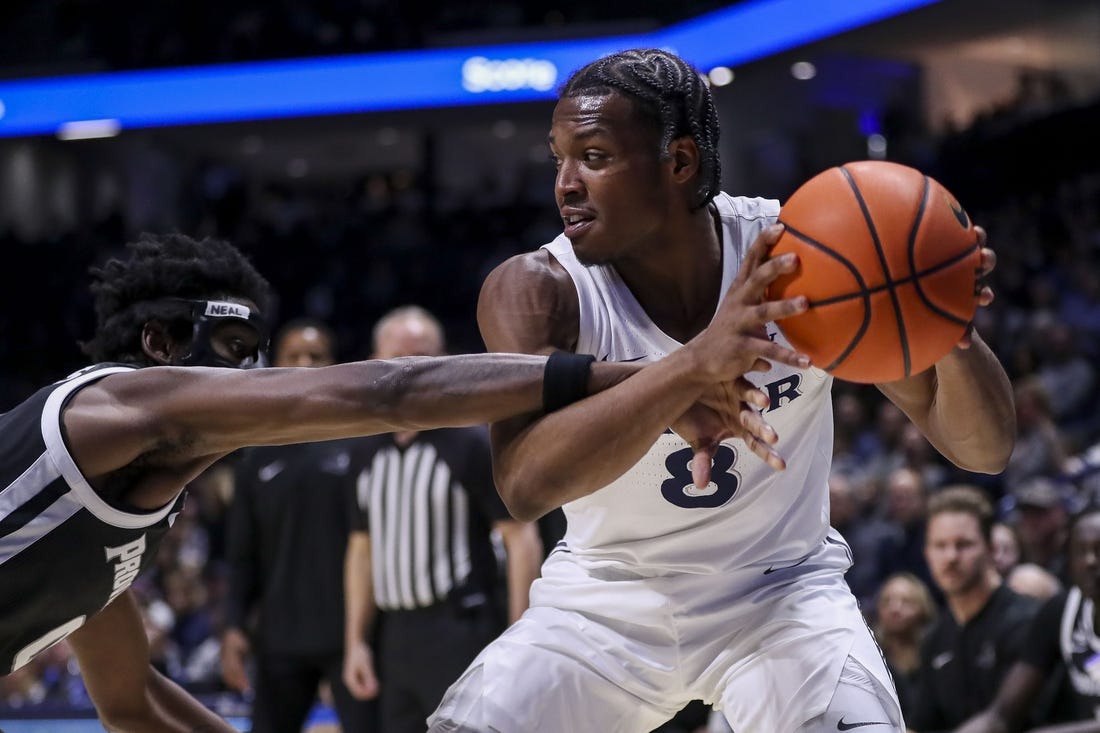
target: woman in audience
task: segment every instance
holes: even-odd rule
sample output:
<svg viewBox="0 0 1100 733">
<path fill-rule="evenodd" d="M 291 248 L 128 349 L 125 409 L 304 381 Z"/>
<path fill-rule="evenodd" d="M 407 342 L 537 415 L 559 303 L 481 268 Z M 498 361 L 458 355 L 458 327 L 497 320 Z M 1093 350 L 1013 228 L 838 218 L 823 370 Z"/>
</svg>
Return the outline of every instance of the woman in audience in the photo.
<svg viewBox="0 0 1100 733">
<path fill-rule="evenodd" d="M 1020 563 L 1022 554 L 1021 541 L 1018 530 L 1014 525 L 1004 522 L 996 522 L 992 528 L 992 542 L 993 558 L 996 569 L 1001 577 L 1007 577 L 1012 568 Z"/>
<path fill-rule="evenodd" d="M 911 709 L 916 676 L 920 663 L 920 646 L 923 635 L 935 619 L 936 609 L 931 593 L 925 583 L 911 573 L 896 573 L 885 580 L 877 597 L 876 610 L 877 622 L 873 630 L 893 676 L 903 711 Z"/>
</svg>

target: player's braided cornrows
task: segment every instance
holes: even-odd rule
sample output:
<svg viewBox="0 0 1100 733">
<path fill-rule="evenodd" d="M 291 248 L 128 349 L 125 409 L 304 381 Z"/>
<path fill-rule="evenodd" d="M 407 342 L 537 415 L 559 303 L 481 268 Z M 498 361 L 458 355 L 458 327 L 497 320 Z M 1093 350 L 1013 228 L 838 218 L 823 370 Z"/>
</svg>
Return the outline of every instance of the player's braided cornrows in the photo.
<svg viewBox="0 0 1100 733">
<path fill-rule="evenodd" d="M 719 135 L 719 121 L 710 91 L 698 72 L 677 55 L 658 49 L 634 49 L 606 56 L 579 69 L 567 80 L 559 95 L 564 98 L 592 94 L 607 94 L 617 91 L 633 99 L 639 114 L 651 121 L 660 132 L 659 152 L 666 157 L 668 146 L 676 137 L 691 135 L 700 152 L 700 173 L 695 206 L 700 207 L 709 202 L 720 189 L 721 168 L 717 147 Z"/>
<path fill-rule="evenodd" d="M 101 267 L 91 269 L 97 324 L 94 337 L 80 346 L 92 360 L 141 364 L 150 363 L 141 348 L 141 335 L 144 324 L 152 319 L 163 320 L 174 338 L 187 339 L 191 331 L 188 306 L 162 301 L 166 298 L 211 299 L 229 297 L 250 299 L 259 307 L 262 313 L 267 313 L 271 305 L 271 287 L 240 251 L 227 242 L 210 238 L 196 240 L 181 234 L 144 235 L 128 245 L 129 259 L 112 258 Z"/>
</svg>

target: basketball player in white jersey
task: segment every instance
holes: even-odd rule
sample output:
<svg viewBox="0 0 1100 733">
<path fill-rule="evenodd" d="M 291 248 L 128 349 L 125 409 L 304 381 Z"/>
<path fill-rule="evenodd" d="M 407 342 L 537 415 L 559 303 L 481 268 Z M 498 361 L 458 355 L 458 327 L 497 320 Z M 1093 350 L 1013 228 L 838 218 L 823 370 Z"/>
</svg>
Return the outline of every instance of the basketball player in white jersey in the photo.
<svg viewBox="0 0 1100 733">
<path fill-rule="evenodd" d="M 227 242 L 174 235 L 144 235 L 123 259 L 114 258 L 95 271 L 96 335 L 82 347 L 98 363 L 42 389 L 0 415 L 0 676 L 20 668 L 61 639 L 69 639 L 103 726 L 114 733 L 233 733 L 232 727 L 150 666 L 148 642 L 130 583 L 153 561 L 159 544 L 182 507 L 188 483 L 216 461 L 239 447 L 281 445 L 438 427 L 480 424 L 530 412 L 568 411 L 587 393 L 637 382 L 625 395 L 671 389 L 691 396 L 676 427 L 704 452 L 725 435 L 741 436 L 772 462 L 774 434 L 761 416 L 742 406 L 754 388 L 737 376 L 760 358 L 797 365 L 806 357 L 743 330 L 739 308 L 722 308 L 710 329 L 674 355 L 652 365 L 598 364 L 580 357 L 485 354 L 376 360 L 313 368 L 241 369 L 262 362 L 270 297 L 267 283 L 238 250 Z M 775 260 L 757 266 L 738 292 L 757 293 L 794 263 Z M 805 297 L 765 303 L 752 317 L 756 323 L 805 311 Z M 703 486 L 707 466 L 696 469 Z"/>
<path fill-rule="evenodd" d="M 843 576 L 851 557 L 843 538 L 830 529 L 827 484 L 832 448 L 831 377 L 823 371 L 775 362 L 770 370 L 745 374 L 759 389 L 763 415 L 780 436 L 774 447 L 786 462 L 762 460 L 752 438 L 712 446 L 711 482 L 702 490 L 691 480 L 692 447 L 666 429 L 684 407 L 671 395 L 622 389 L 591 398 L 569 414 L 504 420 L 492 426 L 496 482 L 513 515 L 529 520 L 562 505 L 568 520 L 567 534 L 545 563 L 526 614 L 478 657 L 451 689 L 429 722 L 430 731 L 641 733 L 659 726 L 693 698 L 716 705 L 737 733 L 880 732 L 905 730 L 892 681 Z M 777 201 L 731 197 L 718 191 L 717 118 L 706 84 L 682 59 L 661 50 L 634 50 L 613 55 L 582 68 L 566 83 L 554 112 L 549 142 L 558 169 L 554 191 L 565 229 L 551 244 L 503 263 L 486 279 L 478 309 L 482 332 L 490 351 L 587 353 L 611 361 L 652 362 L 677 351 L 729 307 L 739 269 L 755 267 L 760 246 L 776 240 Z M 969 470 L 993 473 L 1004 468 L 1015 438 L 1012 397 L 1004 370 L 979 336 L 970 335 L 930 370 L 901 382 L 879 385 L 948 459 Z M 983 273 L 992 269 L 995 255 L 983 247 Z M 767 338 L 785 344 L 774 323 L 766 324 Z M 749 299 L 739 307 L 747 314 L 760 307 Z M 989 304 L 993 292 L 983 287 L 979 302 Z"/>
</svg>

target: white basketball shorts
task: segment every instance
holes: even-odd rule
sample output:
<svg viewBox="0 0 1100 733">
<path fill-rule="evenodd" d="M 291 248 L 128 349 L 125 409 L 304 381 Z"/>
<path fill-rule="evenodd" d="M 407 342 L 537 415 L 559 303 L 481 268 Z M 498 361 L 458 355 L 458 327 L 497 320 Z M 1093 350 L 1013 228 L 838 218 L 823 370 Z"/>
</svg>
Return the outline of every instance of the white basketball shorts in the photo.
<svg viewBox="0 0 1100 733">
<path fill-rule="evenodd" d="M 586 571 L 566 553 L 553 554 L 543 567 L 543 577 L 532 586 L 532 608 L 480 654 L 448 692 L 429 722 L 430 733 L 566 733 L 644 733 L 667 721 L 690 700 L 701 699 L 721 709 L 737 733 L 790 733 L 813 730 L 812 720 L 830 713 L 849 656 L 867 677 L 866 687 L 886 710 L 892 727 L 866 728 L 867 733 L 902 730 L 900 709 L 886 665 L 843 578 L 847 548 L 825 543 L 820 551 L 795 568 L 772 575 L 753 585 L 721 576 L 684 575 L 638 578 L 621 571 Z"/>
</svg>

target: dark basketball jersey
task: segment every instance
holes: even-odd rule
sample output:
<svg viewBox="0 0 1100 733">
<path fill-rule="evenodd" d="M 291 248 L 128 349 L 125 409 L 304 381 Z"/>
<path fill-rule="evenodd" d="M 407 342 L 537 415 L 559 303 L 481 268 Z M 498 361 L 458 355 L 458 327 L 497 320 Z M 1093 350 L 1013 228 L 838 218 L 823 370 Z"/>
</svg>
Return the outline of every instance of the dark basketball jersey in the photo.
<svg viewBox="0 0 1100 733">
<path fill-rule="evenodd" d="M 0 415 L 0 675 L 18 669 L 43 650 L 69 635 L 128 587 L 140 571 L 152 560 L 159 542 L 180 509 L 184 494 L 158 511 L 137 513 L 116 508 L 99 497 L 81 474 L 68 451 L 59 418 L 68 400 L 82 387 L 106 375 L 131 369 L 124 366 L 98 364 L 42 389 L 9 412 Z"/>
</svg>

